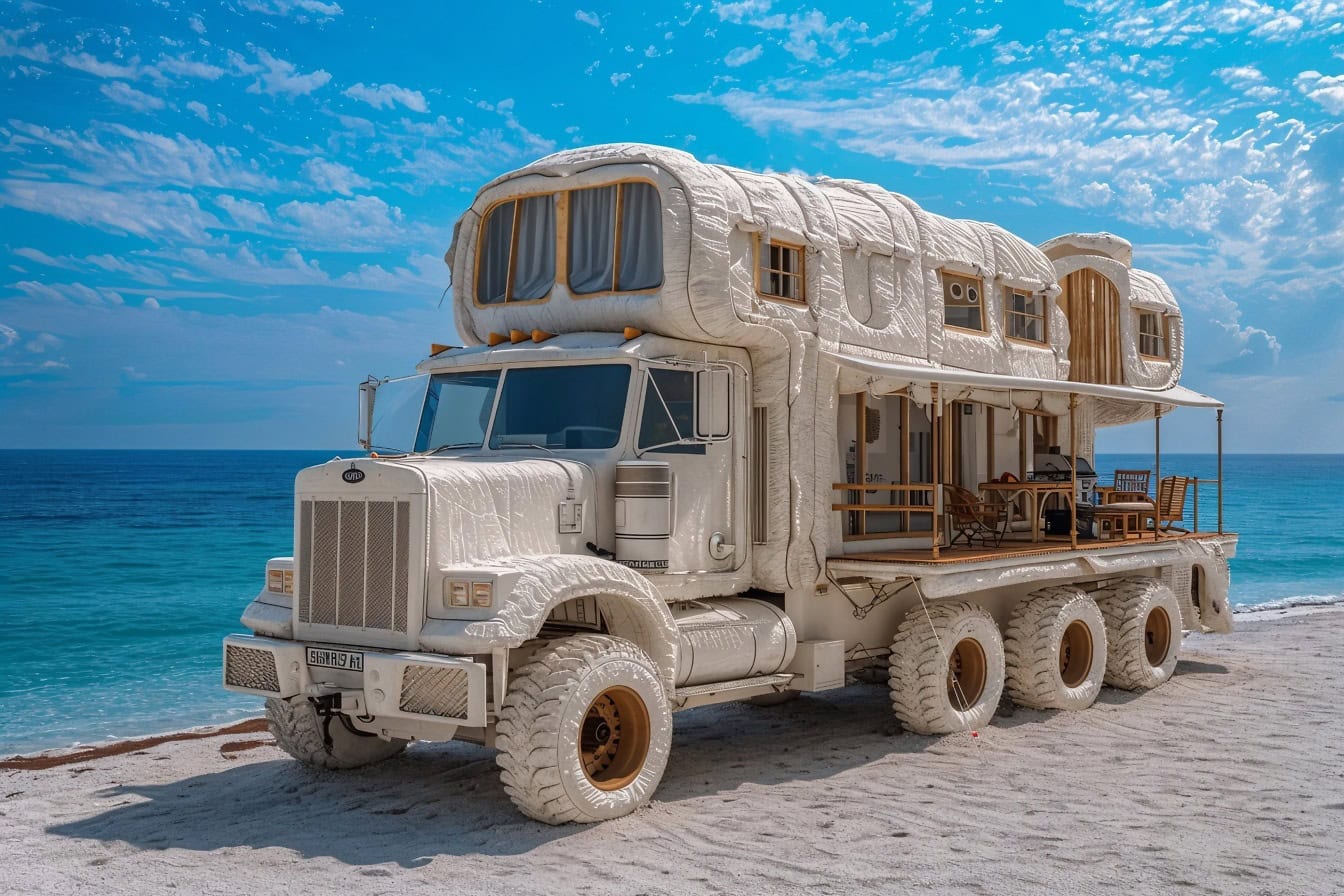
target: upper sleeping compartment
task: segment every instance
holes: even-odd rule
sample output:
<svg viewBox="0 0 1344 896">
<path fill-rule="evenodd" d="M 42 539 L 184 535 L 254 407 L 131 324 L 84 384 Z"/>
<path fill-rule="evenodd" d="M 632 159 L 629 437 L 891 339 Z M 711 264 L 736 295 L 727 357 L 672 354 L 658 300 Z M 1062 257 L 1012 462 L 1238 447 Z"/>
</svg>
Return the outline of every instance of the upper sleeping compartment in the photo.
<svg viewBox="0 0 1344 896">
<path fill-rule="evenodd" d="M 563 151 L 497 179 L 484 187 L 458 223 L 448 259 L 454 273 L 454 305 L 461 337 L 472 345 L 527 333 L 638 330 L 691 340 L 749 346 L 771 341 L 778 330 L 814 333 L 821 345 L 850 354 L 1060 380 L 1067 375 L 1068 328 L 1052 298 L 1058 290 L 1050 261 L 1033 246 L 993 225 L 948 219 L 926 212 L 909 199 L 865 183 L 752 172 L 701 163 L 682 151 L 633 143 Z"/>
<path fill-rule="evenodd" d="M 1039 246 L 1052 261 L 1062 289 L 1058 301 L 1072 332 L 1069 353 L 1073 380 L 1162 390 L 1178 384 L 1183 358 L 1183 323 L 1180 308 L 1166 283 L 1157 275 L 1131 267 L 1132 249 L 1127 241 L 1108 233 L 1062 235 Z"/>
</svg>

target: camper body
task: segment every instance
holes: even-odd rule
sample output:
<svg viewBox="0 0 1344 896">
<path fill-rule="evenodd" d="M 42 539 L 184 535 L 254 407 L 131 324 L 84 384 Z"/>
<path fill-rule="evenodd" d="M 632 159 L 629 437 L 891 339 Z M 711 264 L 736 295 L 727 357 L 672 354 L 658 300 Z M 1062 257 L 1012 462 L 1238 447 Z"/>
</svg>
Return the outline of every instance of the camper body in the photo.
<svg viewBox="0 0 1344 896">
<path fill-rule="evenodd" d="M 1220 478 L 1217 532 L 1177 529 L 1160 469 L 1153 494 L 1096 506 L 1096 522 L 1080 534 L 1094 493 L 1077 471 L 1089 471 L 1097 427 L 1159 419 L 1176 405 L 1222 407 L 1178 385 L 1184 343 L 1179 308 L 1160 278 L 1132 268 L 1128 243 L 1105 234 L 1068 235 L 1036 248 L 992 225 L 942 218 L 874 185 L 740 172 L 655 146 L 614 145 L 562 152 L 487 184 L 458 223 L 449 253 L 460 347 L 436 346 L 408 383 L 414 425 L 398 445 L 382 445 L 377 425 L 393 383 L 368 383 L 361 392 L 366 455 L 303 470 L 296 482 L 294 555 L 268 563 L 266 586 L 242 618 L 252 633 L 224 641 L 225 687 L 266 697 L 273 732 L 291 754 L 326 767 L 356 766 L 392 755 L 413 739 L 466 739 L 497 746 L 506 788 L 522 810 L 543 821 L 594 821 L 626 813 L 650 799 L 668 757 L 672 711 L 731 699 L 767 702 L 842 686 L 867 669 L 887 676 L 897 717 L 917 733 L 952 733 L 988 723 L 1003 693 L 1036 708 L 1084 708 L 1102 685 L 1152 688 L 1172 674 L 1183 630 L 1230 631 L 1227 566 L 1237 539 L 1222 530 Z M 1048 535 L 1042 520 L 1063 510 L 1069 535 Z"/>
</svg>

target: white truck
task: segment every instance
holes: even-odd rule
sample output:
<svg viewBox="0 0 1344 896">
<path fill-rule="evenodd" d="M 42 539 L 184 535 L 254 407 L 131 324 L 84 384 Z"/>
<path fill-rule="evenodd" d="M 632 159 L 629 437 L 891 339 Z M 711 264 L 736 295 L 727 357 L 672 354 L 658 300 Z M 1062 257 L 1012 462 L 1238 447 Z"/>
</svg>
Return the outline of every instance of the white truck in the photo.
<svg viewBox="0 0 1344 896">
<path fill-rule="evenodd" d="M 1178 385 L 1184 343 L 1180 309 L 1161 279 L 1132 267 L 1129 243 L 1107 234 L 1072 234 L 1035 247 L 990 224 L 945 219 L 873 184 L 732 170 L 667 148 L 622 144 L 563 151 L 488 183 L 457 223 L 446 259 L 454 276 L 454 312 L 462 347 L 435 345 L 414 376 L 362 384 L 359 456 L 303 470 L 296 479 L 293 556 L 268 561 L 264 587 L 224 645 L 224 687 L 264 697 L 276 742 L 302 762 L 344 769 L 394 756 L 412 740 L 467 740 L 496 747 L 505 790 L 525 814 L 548 823 L 600 821 L 649 802 L 666 767 L 674 711 L 730 700 L 772 701 L 843 686 L 866 668 L 882 670 L 902 726 L 921 735 L 960 732 L 988 724 L 1003 696 L 1038 709 L 1085 709 L 1103 686 L 1150 689 L 1173 675 L 1183 630 L 1230 631 L 1228 565 L 1237 537 L 1222 531 L 1221 477 L 1201 481 L 1217 493 L 1217 528 L 1189 526 L 1188 478 L 1162 475 L 1160 449 L 1152 489 L 1097 497 L 1090 464 L 1097 427 L 1149 420 L 1160 436 L 1161 415 L 1180 405 L 1216 409 L 1220 472 L 1222 405 Z"/>
</svg>

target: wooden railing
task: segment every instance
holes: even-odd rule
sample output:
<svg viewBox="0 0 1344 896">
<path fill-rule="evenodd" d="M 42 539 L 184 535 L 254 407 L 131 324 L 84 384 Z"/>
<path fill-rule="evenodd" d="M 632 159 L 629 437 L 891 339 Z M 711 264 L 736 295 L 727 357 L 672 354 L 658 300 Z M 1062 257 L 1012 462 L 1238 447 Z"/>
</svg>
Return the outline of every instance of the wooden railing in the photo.
<svg viewBox="0 0 1344 896">
<path fill-rule="evenodd" d="M 910 531 L 910 516 L 915 513 L 932 515 L 934 511 L 934 485 L 930 483 L 832 483 L 833 490 L 853 493 L 847 503 L 832 503 L 832 511 L 848 511 L 858 516 L 850 536 L 867 535 L 867 513 L 902 513 L 902 532 L 878 533 L 884 535 L 897 535 Z M 889 500 L 893 503 L 880 504 L 864 503 L 863 492 L 883 491 L 892 496 Z M 894 503 L 897 493 L 902 495 L 903 503 Z"/>
</svg>

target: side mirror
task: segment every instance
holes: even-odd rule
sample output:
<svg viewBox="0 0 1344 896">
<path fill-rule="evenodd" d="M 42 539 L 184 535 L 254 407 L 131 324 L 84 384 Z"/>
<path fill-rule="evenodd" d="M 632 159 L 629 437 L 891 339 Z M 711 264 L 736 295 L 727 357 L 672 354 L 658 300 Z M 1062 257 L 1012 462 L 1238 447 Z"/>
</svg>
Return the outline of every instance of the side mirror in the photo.
<svg viewBox="0 0 1344 896">
<path fill-rule="evenodd" d="M 371 449 L 372 439 L 373 411 L 376 391 L 381 382 L 375 378 L 371 377 L 359 385 L 358 431 L 357 438 L 360 447 L 367 451 Z"/>
<path fill-rule="evenodd" d="M 731 372 L 725 367 L 712 367 L 696 372 L 695 419 L 696 438 L 713 441 L 725 439 L 730 435 L 731 406 Z"/>
</svg>

